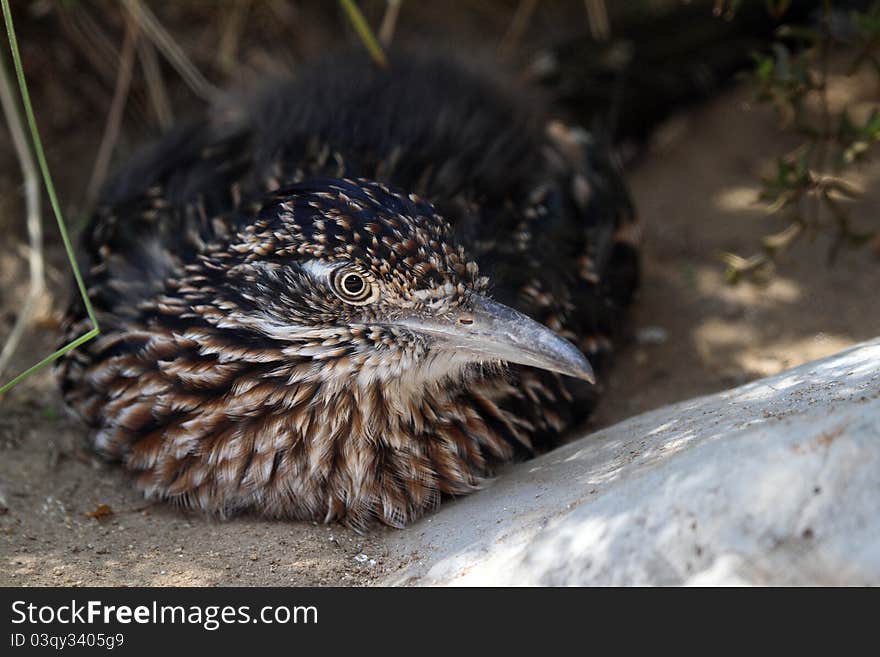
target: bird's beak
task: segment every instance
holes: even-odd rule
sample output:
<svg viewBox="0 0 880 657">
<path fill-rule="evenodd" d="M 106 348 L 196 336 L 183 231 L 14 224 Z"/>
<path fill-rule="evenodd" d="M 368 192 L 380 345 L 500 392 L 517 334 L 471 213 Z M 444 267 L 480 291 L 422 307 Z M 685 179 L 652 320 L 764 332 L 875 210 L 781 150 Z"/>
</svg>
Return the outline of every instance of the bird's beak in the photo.
<svg viewBox="0 0 880 657">
<path fill-rule="evenodd" d="M 444 347 L 466 353 L 480 359 L 505 361 L 551 371 L 595 383 L 594 372 L 584 355 L 572 344 L 548 328 L 516 310 L 475 293 L 471 298 L 470 308 L 449 319 L 410 318 L 401 322 L 403 326 L 422 333 L 441 343 Z"/>
</svg>

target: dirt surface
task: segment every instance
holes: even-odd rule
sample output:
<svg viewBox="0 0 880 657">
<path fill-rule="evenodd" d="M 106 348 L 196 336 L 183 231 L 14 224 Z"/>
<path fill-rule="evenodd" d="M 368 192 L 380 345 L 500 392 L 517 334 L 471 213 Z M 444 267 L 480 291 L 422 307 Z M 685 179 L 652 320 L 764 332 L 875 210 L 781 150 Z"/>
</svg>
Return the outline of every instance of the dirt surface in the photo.
<svg viewBox="0 0 880 657">
<path fill-rule="evenodd" d="M 755 205 L 757 173 L 787 145 L 779 136 L 770 113 L 746 110 L 747 93 L 737 89 L 670 122 L 660 133 L 655 146 L 632 171 L 631 182 L 645 228 L 644 282 L 633 316 L 633 341 L 622 350 L 593 425 L 601 427 L 663 404 L 727 388 L 817 358 L 878 334 L 880 304 L 874 302 L 880 283 L 880 261 L 868 251 L 845 255 L 833 269 L 824 267 L 825 242 L 800 245 L 767 288 L 725 285 L 718 251 L 752 252 L 762 236 L 784 227 Z M 0 585 L 367 585 L 405 565 L 386 556 L 383 529 L 362 536 L 341 527 L 239 518 L 224 523 L 161 505 L 147 506 L 119 469 L 100 462 L 83 449 L 84 430 L 66 417 L 50 373 L 45 370 L 6 396 L 0 415 Z M 7 247 L 0 258 L 0 332 L 7 332 L 24 291 L 25 269 L 20 253 Z M 53 347 L 55 336 L 51 316 L 27 340 L 13 365 L 16 370 L 31 364 Z M 880 169 L 876 165 L 860 173 L 861 184 L 870 191 L 853 216 L 866 222 L 880 199 Z M 51 255 L 55 286 L 65 280 L 63 257 L 57 249 Z M 47 308 L 60 308 L 64 294 L 56 292 Z M 840 94 L 854 91 L 841 81 Z"/>
<path fill-rule="evenodd" d="M 0 424 L 0 586 L 182 586 L 205 585 L 252 586 L 321 585 L 366 585 L 403 564 L 387 560 L 383 545 L 383 529 L 363 536 L 335 524 L 271 522 L 244 517 L 225 522 L 160 504 L 148 504 L 130 484 L 121 469 L 102 462 L 83 448 L 83 428 L 66 417 L 50 374 L 40 374 L 4 401 Z"/>
<path fill-rule="evenodd" d="M 674 118 L 656 134 L 657 147 L 634 169 L 630 178 L 638 210 L 644 222 L 643 287 L 632 314 L 633 341 L 618 360 L 608 382 L 608 391 L 594 421 L 599 427 L 672 402 L 725 389 L 834 353 L 852 344 L 878 336 L 880 324 L 880 304 L 876 303 L 880 280 L 880 250 L 844 251 L 833 266 L 826 265 L 829 243 L 827 237 L 805 238 L 780 260 L 775 276 L 767 287 L 749 284 L 727 285 L 718 255 L 726 251 L 748 256 L 759 250 L 761 237 L 784 230 L 788 222 L 768 214 L 758 201 L 759 176 L 767 173 L 774 157 L 793 147 L 778 131 L 773 114 L 763 108 L 750 108 L 748 90 L 738 88 L 697 109 Z M 876 210 L 880 202 L 880 163 L 870 163 L 852 177 L 866 193 L 850 212 L 854 226 L 876 226 Z M 855 80 L 835 76 L 829 88 L 832 100 L 862 112 L 878 106 L 877 92 Z"/>
</svg>

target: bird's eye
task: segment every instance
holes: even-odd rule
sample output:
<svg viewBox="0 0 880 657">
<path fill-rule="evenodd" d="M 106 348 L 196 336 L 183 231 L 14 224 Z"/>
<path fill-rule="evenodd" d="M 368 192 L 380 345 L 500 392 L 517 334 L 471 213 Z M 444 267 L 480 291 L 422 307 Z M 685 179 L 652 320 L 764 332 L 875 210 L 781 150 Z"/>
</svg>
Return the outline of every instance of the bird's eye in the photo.
<svg viewBox="0 0 880 657">
<path fill-rule="evenodd" d="M 349 303 L 361 305 L 374 301 L 376 296 L 374 288 L 367 279 L 365 275 L 360 272 L 345 268 L 336 271 L 331 279 L 333 291 L 344 301 Z"/>
<path fill-rule="evenodd" d="M 345 274 L 341 280 L 341 286 L 345 293 L 355 298 L 360 296 L 366 288 L 366 284 L 363 279 L 363 278 L 355 274 Z"/>
</svg>

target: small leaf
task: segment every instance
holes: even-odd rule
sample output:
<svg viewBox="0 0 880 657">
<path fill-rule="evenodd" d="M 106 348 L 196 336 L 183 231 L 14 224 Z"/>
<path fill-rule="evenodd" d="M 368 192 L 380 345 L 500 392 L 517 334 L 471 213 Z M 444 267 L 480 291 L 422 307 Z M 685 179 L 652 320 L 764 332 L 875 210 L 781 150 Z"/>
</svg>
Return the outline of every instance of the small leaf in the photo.
<svg viewBox="0 0 880 657">
<path fill-rule="evenodd" d="M 93 518 L 99 521 L 102 521 L 113 515 L 114 513 L 112 509 L 109 505 L 105 504 L 100 504 L 94 511 L 90 511 L 83 514 L 88 517 Z"/>
<path fill-rule="evenodd" d="M 869 144 L 864 141 L 856 141 L 846 148 L 843 155 L 844 161 L 849 164 L 862 160 L 869 149 Z"/>
<path fill-rule="evenodd" d="M 790 246 L 803 231 L 803 224 L 796 222 L 790 225 L 784 230 L 778 233 L 764 237 L 762 243 L 765 249 L 774 254 L 786 249 Z"/>
<path fill-rule="evenodd" d="M 841 178 L 826 176 L 818 181 L 818 186 L 827 192 L 835 192 L 844 197 L 850 199 L 856 199 L 860 197 L 863 192 L 855 186 Z"/>
<path fill-rule="evenodd" d="M 860 133 L 863 137 L 871 141 L 875 141 L 880 140 L 880 111 L 874 109 L 866 120 L 865 125 L 861 128 Z"/>
</svg>

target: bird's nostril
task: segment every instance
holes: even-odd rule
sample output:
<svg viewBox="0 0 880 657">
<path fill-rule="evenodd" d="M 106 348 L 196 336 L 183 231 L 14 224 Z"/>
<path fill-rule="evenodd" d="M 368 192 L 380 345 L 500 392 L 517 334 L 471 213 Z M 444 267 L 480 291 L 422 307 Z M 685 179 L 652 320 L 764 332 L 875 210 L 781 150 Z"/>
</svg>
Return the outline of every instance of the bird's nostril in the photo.
<svg viewBox="0 0 880 657">
<path fill-rule="evenodd" d="M 471 325 L 475 322 L 473 316 L 469 315 L 464 315 L 458 318 L 458 323 L 461 325 Z"/>
</svg>

